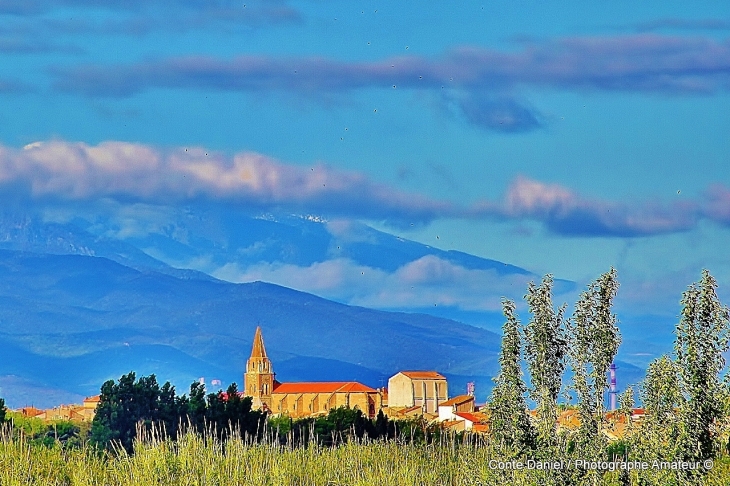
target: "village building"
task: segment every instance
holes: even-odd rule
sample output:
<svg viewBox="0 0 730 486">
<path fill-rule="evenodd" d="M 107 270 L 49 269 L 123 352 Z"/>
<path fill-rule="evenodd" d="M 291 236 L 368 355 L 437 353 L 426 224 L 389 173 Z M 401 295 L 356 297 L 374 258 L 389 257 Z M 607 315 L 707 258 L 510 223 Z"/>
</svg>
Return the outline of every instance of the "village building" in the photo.
<svg viewBox="0 0 730 486">
<path fill-rule="evenodd" d="M 40 419 L 46 422 L 64 421 L 81 422 L 91 422 L 94 417 L 96 408 L 100 400 L 100 395 L 95 395 L 84 399 L 82 404 L 75 404 L 61 405 L 49 409 L 41 410 L 34 407 L 24 407 L 18 410 L 23 417 Z"/>
<path fill-rule="evenodd" d="M 303 382 L 281 383 L 276 380 L 271 361 L 267 355 L 260 327 L 256 328 L 251 355 L 247 362 L 244 378 L 244 394 L 252 397 L 253 407 L 269 411 L 274 414 L 284 414 L 294 418 L 322 415 L 326 415 L 330 409 L 344 406 L 360 409 L 367 417 L 374 418 L 382 406 L 382 396 L 379 391 L 358 382 Z"/>
<path fill-rule="evenodd" d="M 85 421 L 83 416 L 77 411 L 82 408 L 77 405 L 61 405 L 53 408 L 44 410 L 41 414 L 36 415 L 36 418 L 49 422 L 62 421 L 69 421 L 80 422 Z"/>
<path fill-rule="evenodd" d="M 472 395 L 459 395 L 443 402 L 439 404 L 438 409 L 439 421 L 456 420 L 456 413 L 461 412 L 465 412 L 470 413 L 475 412 L 475 397 Z"/>
<path fill-rule="evenodd" d="M 44 410 L 38 409 L 32 406 L 27 406 L 17 410 L 21 415 L 23 417 L 28 418 L 32 418 L 36 417 L 44 412 Z"/>
<path fill-rule="evenodd" d="M 422 414 L 439 414 L 439 404 L 448 400 L 447 380 L 444 376 L 434 371 L 401 371 L 388 380 L 388 404 L 390 409 L 420 407 Z"/>
<path fill-rule="evenodd" d="M 276 414 L 282 413 L 294 418 L 328 414 L 330 409 L 343 406 L 351 408 L 359 408 L 367 417 L 374 418 L 382 406 L 381 397 L 378 391 L 363 384 L 356 382 L 298 382 L 277 384 L 272 395 L 271 411 Z"/>
</svg>

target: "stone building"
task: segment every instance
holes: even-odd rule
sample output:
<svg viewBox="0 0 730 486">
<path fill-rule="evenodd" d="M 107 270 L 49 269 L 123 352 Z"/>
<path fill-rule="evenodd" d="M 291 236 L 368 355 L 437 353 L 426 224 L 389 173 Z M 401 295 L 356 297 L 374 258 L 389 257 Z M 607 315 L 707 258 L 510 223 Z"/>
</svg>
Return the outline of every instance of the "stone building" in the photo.
<svg viewBox="0 0 730 486">
<path fill-rule="evenodd" d="M 281 383 L 276 380 L 271 361 L 267 356 L 260 327 L 256 328 L 251 356 L 247 362 L 244 378 L 244 394 L 253 398 L 253 407 L 268 410 L 275 414 L 284 414 L 294 418 L 327 414 L 331 408 L 346 406 L 360 409 L 366 416 L 374 417 L 382 407 L 382 396 L 379 391 L 357 382 L 303 382 Z"/>
<path fill-rule="evenodd" d="M 382 406 L 381 395 L 377 390 L 357 382 L 294 382 L 277 384 L 272 395 L 271 411 L 276 414 L 282 413 L 294 418 L 328 414 L 330 409 L 342 406 L 360 409 L 367 417 L 374 418 Z"/>
<path fill-rule="evenodd" d="M 423 413 L 438 414 L 439 404 L 448 400 L 447 380 L 444 376 L 434 371 L 401 371 L 388 380 L 388 405 L 390 409 L 416 407 L 420 407 Z"/>
<path fill-rule="evenodd" d="M 49 409 L 41 410 L 34 407 L 25 407 L 18 410 L 23 417 L 40 419 L 46 422 L 64 421 L 81 422 L 91 422 L 94 417 L 96 409 L 100 401 L 100 395 L 95 395 L 84 399 L 81 405 L 77 404 L 61 405 Z"/>
<path fill-rule="evenodd" d="M 244 394 L 253 398 L 253 408 L 257 409 L 261 408 L 266 409 L 270 407 L 272 402 L 272 393 L 275 383 L 275 377 L 270 359 L 267 356 L 260 327 L 256 328 L 251 355 L 247 362 L 246 369 L 244 376 Z"/>
</svg>

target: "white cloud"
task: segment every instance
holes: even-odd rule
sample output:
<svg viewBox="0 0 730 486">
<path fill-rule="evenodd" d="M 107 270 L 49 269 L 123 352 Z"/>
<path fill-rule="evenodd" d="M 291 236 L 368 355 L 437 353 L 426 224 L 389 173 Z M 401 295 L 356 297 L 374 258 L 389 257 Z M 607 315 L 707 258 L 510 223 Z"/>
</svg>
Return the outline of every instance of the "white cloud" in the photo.
<svg viewBox="0 0 730 486">
<path fill-rule="evenodd" d="M 198 148 L 182 148 L 164 151 L 142 144 L 107 141 L 94 146 L 79 142 L 53 141 L 30 143 L 20 150 L 0 145 L 0 185 L 17 192 L 25 189 L 31 197 L 53 197 L 65 200 L 82 201 L 110 198 L 126 201 L 152 203 L 176 203 L 199 200 L 228 202 L 255 208 L 283 208 L 378 219 L 423 222 L 454 211 L 451 204 L 415 194 L 409 194 L 376 182 L 357 172 L 337 170 L 323 164 L 306 167 L 286 164 L 257 153 L 243 152 L 228 156 Z"/>
<path fill-rule="evenodd" d="M 368 236 L 338 218 L 370 219 L 399 224 L 426 223 L 438 218 L 508 219 L 539 221 L 553 233 L 566 236 L 636 237 L 680 232 L 694 229 L 700 220 L 707 219 L 726 226 L 730 220 L 730 191 L 723 185 L 714 185 L 701 199 L 665 204 L 653 200 L 625 201 L 610 201 L 581 196 L 565 186 L 537 181 L 521 176 L 515 179 L 502 199 L 488 199 L 469 206 L 410 193 L 379 183 L 362 173 L 335 169 L 324 164 L 307 167 L 284 163 L 258 153 L 242 152 L 230 156 L 200 148 L 179 148 L 165 151 L 143 144 L 109 141 L 95 145 L 54 140 L 29 144 L 20 150 L 0 145 L 0 191 L 17 196 L 83 202 L 111 199 L 120 203 L 173 204 L 208 202 L 229 204 L 254 211 L 285 211 L 326 216 L 330 232 L 358 239 Z"/>
<path fill-rule="evenodd" d="M 404 265 L 392 273 L 358 264 L 349 259 L 339 258 L 316 263 L 305 267 L 288 264 L 259 263 L 245 268 L 233 263 L 227 264 L 212 273 L 215 277 L 234 282 L 266 281 L 354 305 L 378 308 L 408 308 L 419 309 L 435 306 L 453 306 L 466 310 L 501 311 L 501 298 L 505 296 L 519 300 L 524 293 L 530 276 L 521 275 L 499 275 L 494 270 L 470 270 L 434 256 L 429 255 Z"/>
</svg>

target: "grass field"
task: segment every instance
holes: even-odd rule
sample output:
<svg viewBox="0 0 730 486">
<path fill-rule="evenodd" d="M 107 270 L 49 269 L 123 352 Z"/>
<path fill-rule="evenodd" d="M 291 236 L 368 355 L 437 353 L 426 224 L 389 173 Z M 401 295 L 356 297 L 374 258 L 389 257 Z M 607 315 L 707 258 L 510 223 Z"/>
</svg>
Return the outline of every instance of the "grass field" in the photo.
<svg viewBox="0 0 730 486">
<path fill-rule="evenodd" d="M 0 486 L 41 485 L 110 485 L 345 485 L 537 485 L 588 484 L 621 485 L 619 472 L 610 472 L 600 476 L 587 476 L 581 479 L 553 471 L 527 470 L 500 471 L 489 467 L 490 460 L 503 460 L 488 444 L 463 444 L 446 440 L 430 445 L 410 445 L 396 441 L 363 443 L 350 442 L 335 448 L 316 446 L 292 448 L 273 444 L 250 445 L 239 439 L 233 439 L 224 443 L 191 432 L 175 442 L 149 436 L 136 444 L 135 454 L 117 453 L 98 453 L 88 447 L 64 448 L 30 444 L 26 438 L 5 430 L 0 437 Z M 713 469 L 702 482 L 711 485 L 726 485 L 730 483 L 730 458 L 717 460 Z M 638 484 L 639 476 L 648 484 L 680 484 L 673 475 L 649 471 L 630 475 L 628 484 Z"/>
</svg>

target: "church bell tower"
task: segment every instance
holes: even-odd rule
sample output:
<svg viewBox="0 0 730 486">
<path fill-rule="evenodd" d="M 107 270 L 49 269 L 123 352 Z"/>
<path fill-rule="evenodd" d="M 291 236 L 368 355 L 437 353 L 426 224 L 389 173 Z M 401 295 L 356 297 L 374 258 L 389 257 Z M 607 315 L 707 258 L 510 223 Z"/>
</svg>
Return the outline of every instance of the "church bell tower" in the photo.
<svg viewBox="0 0 730 486">
<path fill-rule="evenodd" d="M 246 369 L 244 376 L 244 395 L 253 397 L 252 409 L 271 408 L 271 396 L 274 383 L 274 375 L 270 360 L 267 356 L 260 327 L 256 328 L 251 355 L 247 362 Z"/>
</svg>

